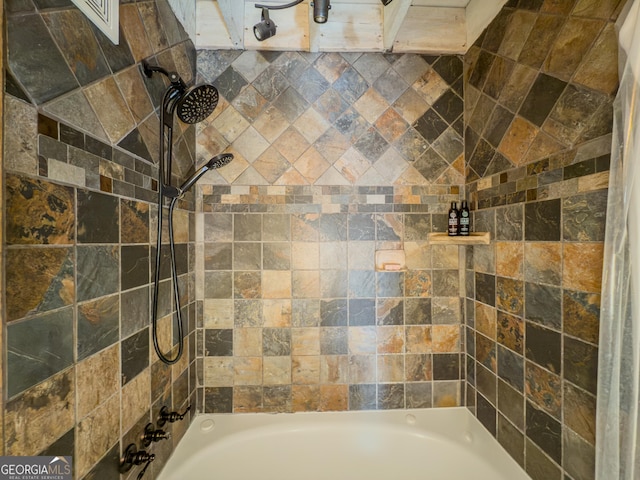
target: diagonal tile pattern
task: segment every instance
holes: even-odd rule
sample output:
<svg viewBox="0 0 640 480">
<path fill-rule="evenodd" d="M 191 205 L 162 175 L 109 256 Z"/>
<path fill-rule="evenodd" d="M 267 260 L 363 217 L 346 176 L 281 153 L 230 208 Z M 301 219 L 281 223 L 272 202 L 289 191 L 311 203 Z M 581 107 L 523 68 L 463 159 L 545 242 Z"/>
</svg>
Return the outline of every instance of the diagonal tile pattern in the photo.
<svg viewBox="0 0 640 480">
<path fill-rule="evenodd" d="M 370 184 L 377 185 L 399 184 L 462 183 L 461 168 L 454 163 L 462 156 L 462 126 L 463 102 L 462 84 L 463 62 L 459 56 L 441 56 L 324 53 L 315 55 L 287 52 L 276 55 L 266 52 L 245 52 L 232 59 L 227 52 L 199 52 L 198 69 L 201 76 L 218 87 L 226 109 L 208 122 L 229 142 L 228 147 L 242 156 L 247 169 L 255 168 L 250 177 L 260 184 L 292 185 L 296 182 L 308 183 L 346 185 Z M 199 138 L 213 133 L 205 124 L 196 143 L 206 147 L 197 154 L 202 161 L 217 153 L 218 143 Z M 247 176 L 235 175 L 231 182 L 239 185 Z M 263 150 L 258 144 L 276 147 Z M 262 150 L 262 157 L 255 157 L 256 150 Z M 253 152 L 248 159 L 244 152 Z"/>
</svg>

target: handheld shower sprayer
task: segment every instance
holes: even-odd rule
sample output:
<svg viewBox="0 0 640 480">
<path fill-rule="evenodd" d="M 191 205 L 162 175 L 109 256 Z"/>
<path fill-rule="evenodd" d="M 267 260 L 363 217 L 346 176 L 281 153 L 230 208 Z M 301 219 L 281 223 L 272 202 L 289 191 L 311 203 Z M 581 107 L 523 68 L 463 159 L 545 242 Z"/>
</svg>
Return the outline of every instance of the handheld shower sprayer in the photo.
<svg viewBox="0 0 640 480">
<path fill-rule="evenodd" d="M 188 191 L 206 172 L 212 169 L 217 169 L 230 163 L 234 158 L 233 154 L 228 153 L 226 154 L 221 154 L 214 157 L 195 171 L 179 188 L 180 195 L 182 195 Z"/>
<path fill-rule="evenodd" d="M 224 166 L 233 159 L 233 155 L 229 154 L 218 155 L 202 166 L 179 187 L 172 184 L 171 175 L 173 135 L 173 117 L 175 113 L 182 122 L 189 124 L 194 124 L 205 120 L 218 105 L 218 91 L 214 86 L 206 84 L 188 87 L 176 72 L 170 72 L 159 66 L 153 66 L 143 60 L 142 65 L 143 73 L 149 78 L 157 71 L 168 78 L 170 83 L 164 94 L 160 111 L 160 129 L 158 181 L 158 216 L 154 287 L 152 310 L 152 337 L 155 351 L 161 361 L 168 365 L 177 363 L 184 352 L 184 337 L 180 295 L 178 283 L 173 225 L 173 212 L 177 202 L 208 170 Z M 178 349 L 173 358 L 169 358 L 160 347 L 158 339 L 158 302 L 162 251 L 163 216 L 162 211 L 165 206 L 165 198 L 170 200 L 167 218 L 169 241 L 171 272 L 178 343 Z"/>
</svg>

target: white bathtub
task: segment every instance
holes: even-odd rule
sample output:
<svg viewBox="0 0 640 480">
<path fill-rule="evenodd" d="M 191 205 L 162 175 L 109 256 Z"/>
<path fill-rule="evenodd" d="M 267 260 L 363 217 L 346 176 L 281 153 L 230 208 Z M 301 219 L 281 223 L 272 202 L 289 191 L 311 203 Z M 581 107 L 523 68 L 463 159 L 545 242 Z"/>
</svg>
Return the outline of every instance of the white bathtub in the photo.
<svg viewBox="0 0 640 480">
<path fill-rule="evenodd" d="M 389 480 L 393 479 L 454 480 L 523 480 L 530 479 L 465 407 L 458 408 L 381 411 L 279 414 L 207 414 L 197 416 L 157 480 Z"/>
</svg>

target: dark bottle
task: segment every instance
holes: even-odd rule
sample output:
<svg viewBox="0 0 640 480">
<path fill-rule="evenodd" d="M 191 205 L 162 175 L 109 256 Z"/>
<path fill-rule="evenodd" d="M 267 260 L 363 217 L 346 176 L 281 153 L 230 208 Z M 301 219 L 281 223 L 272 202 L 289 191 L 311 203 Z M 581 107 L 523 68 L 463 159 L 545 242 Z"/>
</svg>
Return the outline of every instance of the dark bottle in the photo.
<svg viewBox="0 0 640 480">
<path fill-rule="evenodd" d="M 451 207 L 448 214 L 448 236 L 457 236 L 459 233 L 459 212 L 457 208 L 457 202 L 451 202 Z"/>
<path fill-rule="evenodd" d="M 470 214 L 467 201 L 463 200 L 461 204 L 461 208 L 459 212 L 459 235 L 464 236 L 470 236 Z"/>
</svg>

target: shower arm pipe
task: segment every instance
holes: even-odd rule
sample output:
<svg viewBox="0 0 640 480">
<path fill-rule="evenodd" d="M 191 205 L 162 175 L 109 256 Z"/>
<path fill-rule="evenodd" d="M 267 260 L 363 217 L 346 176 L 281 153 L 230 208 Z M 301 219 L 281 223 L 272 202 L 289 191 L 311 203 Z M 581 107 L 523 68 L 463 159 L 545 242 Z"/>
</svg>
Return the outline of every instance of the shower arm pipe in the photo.
<svg viewBox="0 0 640 480">
<path fill-rule="evenodd" d="M 255 8 L 263 8 L 269 10 L 278 10 L 290 8 L 299 4 L 303 2 L 305 0 L 296 0 L 289 3 L 282 5 L 273 5 L 255 4 Z"/>
<path fill-rule="evenodd" d="M 145 60 L 142 61 L 143 73 L 149 78 L 151 78 L 153 73 L 156 72 L 160 73 L 167 77 L 174 86 L 182 89 L 186 89 L 186 85 L 181 78 L 176 72 L 168 72 L 165 68 L 158 66 L 151 65 Z"/>
</svg>

